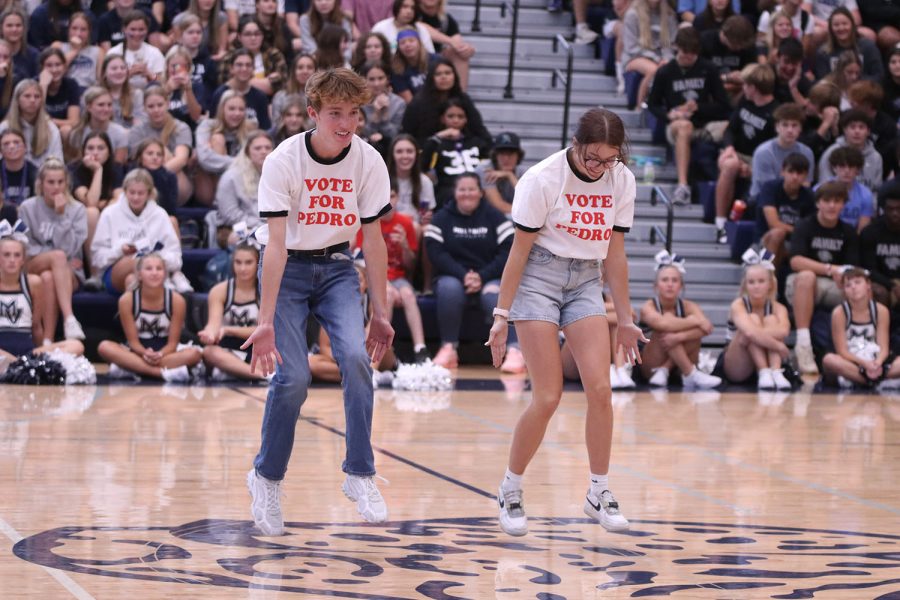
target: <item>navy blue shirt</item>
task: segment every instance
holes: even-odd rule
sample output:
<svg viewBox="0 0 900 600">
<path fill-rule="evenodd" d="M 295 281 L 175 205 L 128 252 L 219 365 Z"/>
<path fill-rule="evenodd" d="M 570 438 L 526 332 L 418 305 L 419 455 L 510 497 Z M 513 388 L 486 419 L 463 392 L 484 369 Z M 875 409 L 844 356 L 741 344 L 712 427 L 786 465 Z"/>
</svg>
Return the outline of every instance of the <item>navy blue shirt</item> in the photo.
<svg viewBox="0 0 900 600">
<path fill-rule="evenodd" d="M 483 199 L 471 215 L 465 215 L 458 211 L 454 200 L 435 213 L 431 225 L 426 229 L 425 238 L 426 249 L 434 268 L 434 276 L 449 275 L 463 280 L 468 270 L 475 270 L 480 276 L 483 283 L 500 278 L 513 241 L 513 224 L 500 212 Z"/>
<path fill-rule="evenodd" d="M 28 27 L 28 43 L 38 49 L 42 49 L 50 46 L 52 42 L 57 41 L 64 42 L 68 40 L 68 27 L 70 18 L 74 13 L 82 11 L 80 2 L 74 2 L 69 6 L 59 6 L 55 22 L 51 21 L 48 4 L 43 1 L 30 16 Z M 93 15 L 89 10 L 87 15 L 92 25 L 92 43 L 96 43 L 96 25 L 93 19 Z"/>
<path fill-rule="evenodd" d="M 271 122 L 269 114 L 269 100 L 266 94 L 255 88 L 251 87 L 244 95 L 247 107 L 247 117 L 257 121 L 260 129 L 267 130 L 271 129 Z M 229 87 L 223 84 L 216 90 L 208 107 L 210 114 L 215 115 L 220 98 Z"/>
<path fill-rule="evenodd" d="M 56 93 L 52 95 L 48 92 L 45 103 L 45 109 L 51 118 L 60 119 L 66 119 L 69 106 L 80 106 L 80 86 L 72 79 L 68 77 L 63 77 L 60 87 Z"/>
<path fill-rule="evenodd" d="M 17 81 L 23 79 L 37 79 L 38 75 L 38 63 L 39 53 L 36 49 L 29 45 L 25 45 L 21 52 L 17 53 L 12 56 L 14 76 Z"/>
<path fill-rule="evenodd" d="M 779 219 L 787 225 L 794 226 L 802 219 L 814 214 L 816 210 L 814 195 L 811 189 L 802 185 L 796 198 L 791 199 L 784 190 L 784 178 L 780 178 L 766 182 L 762 185 L 758 196 L 759 203 L 756 215 L 756 238 L 758 239 L 769 230 L 768 223 L 764 215 L 764 207 L 773 205 L 777 210 Z"/>
</svg>

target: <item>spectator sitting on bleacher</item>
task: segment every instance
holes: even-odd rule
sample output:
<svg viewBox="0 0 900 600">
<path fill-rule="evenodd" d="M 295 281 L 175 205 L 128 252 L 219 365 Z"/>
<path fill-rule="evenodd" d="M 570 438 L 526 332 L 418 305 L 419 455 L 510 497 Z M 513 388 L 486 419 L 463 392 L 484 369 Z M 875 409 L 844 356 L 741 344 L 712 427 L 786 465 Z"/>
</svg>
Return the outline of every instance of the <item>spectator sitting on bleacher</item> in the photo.
<svg viewBox="0 0 900 600">
<path fill-rule="evenodd" d="M 723 136 L 724 149 L 718 156 L 719 175 L 717 179 L 715 195 L 716 199 L 715 225 L 717 242 L 721 244 L 728 243 L 724 225 L 735 197 L 735 189 L 738 178 L 747 179 L 751 174 L 752 155 L 762 142 L 771 138 L 775 134 L 774 115 L 776 104 L 773 94 L 774 84 L 774 72 L 769 65 L 753 65 L 746 68 L 742 74 L 743 84 L 743 98 L 734 111 Z M 782 165 L 779 160 L 778 169 Z"/>
<path fill-rule="evenodd" d="M 484 124 L 481 115 L 468 95 L 461 90 L 455 70 L 451 63 L 443 58 L 436 58 L 430 67 L 423 88 L 417 93 L 407 107 L 403 120 L 403 131 L 413 136 L 421 148 L 429 137 L 442 129 L 441 122 L 442 107 L 446 101 L 452 98 L 459 99 L 463 104 L 468 121 L 468 126 L 472 134 L 483 139 L 491 140 L 491 136 Z"/>
<path fill-rule="evenodd" d="M 216 195 L 217 226 L 231 229 L 236 223 L 245 222 L 247 229 L 252 232 L 264 222 L 259 216 L 258 197 L 258 189 L 263 163 L 274 147 L 273 142 L 269 134 L 261 130 L 250 132 L 246 143 L 233 162 L 223 174 L 218 183 Z"/>
<path fill-rule="evenodd" d="M 891 353 L 889 345 L 890 325 L 889 309 L 873 300 L 871 283 L 868 272 L 860 268 L 850 268 L 843 272 L 841 284 L 845 300 L 833 309 L 831 316 L 831 333 L 835 351 L 823 357 L 823 380 L 828 383 L 836 381 L 840 388 L 848 388 L 857 385 L 870 389 L 888 380 L 900 378 L 900 359 Z"/>
<path fill-rule="evenodd" d="M 811 38 L 811 48 L 818 48 L 829 39 L 831 34 L 830 17 L 838 7 L 845 8 L 852 17 L 852 21 L 857 27 L 857 33 L 874 42 L 876 35 L 870 28 L 861 26 L 862 19 L 856 0 L 805 0 L 803 6 L 813 16 L 814 24 L 814 32 Z"/>
<path fill-rule="evenodd" d="M 871 131 L 871 138 L 876 149 L 882 157 L 883 167 L 883 174 L 893 173 L 897 167 L 897 146 L 898 132 L 897 119 L 892 119 L 882 108 L 884 93 L 881 84 L 867 80 L 861 80 L 851 85 L 847 91 L 847 98 L 852 108 L 862 111 L 870 120 L 872 124 Z"/>
<path fill-rule="evenodd" d="M 900 45 L 891 51 L 889 55 L 887 72 L 883 84 L 883 92 L 884 96 L 882 108 L 895 123 L 900 120 Z"/>
<path fill-rule="evenodd" d="M 368 33 L 371 29 L 373 25 L 383 19 L 391 16 L 392 8 L 392 0 L 343 0 L 342 5 L 345 11 L 352 16 L 354 24 L 362 34 Z"/>
<path fill-rule="evenodd" d="M 60 130 L 61 137 L 66 138 L 71 129 L 78 121 L 81 112 L 80 101 L 81 90 L 76 82 L 65 75 L 66 71 L 65 55 L 57 48 L 52 47 L 42 50 L 39 59 L 40 72 L 39 83 L 44 94 L 45 104 L 45 109 L 50 117 Z"/>
<path fill-rule="evenodd" d="M 232 257 L 232 277 L 215 285 L 210 291 L 208 298 L 208 316 L 206 325 L 197 335 L 204 346 L 203 357 L 212 380 L 222 380 L 229 376 L 247 380 L 259 380 L 266 379 L 258 372 L 252 374 L 249 363 L 252 353 L 239 349 L 256 327 L 259 309 L 259 300 L 257 271 L 259 260 L 259 250 L 253 245 L 242 243 L 236 247 Z"/>
<path fill-rule="evenodd" d="M 762 143 L 753 151 L 751 185 L 749 195 L 751 201 L 756 202 L 762 185 L 766 182 L 778 178 L 784 159 L 791 153 L 798 152 L 802 154 L 813 164 L 814 157 L 809 147 L 797 141 L 802 130 L 802 126 L 805 119 L 805 111 L 799 104 L 789 103 L 777 107 L 773 114 L 775 122 L 776 136 L 772 139 Z M 812 181 L 811 173 L 807 180 L 808 183 Z"/>
<path fill-rule="evenodd" d="M 859 56 L 855 53 L 849 50 L 841 53 L 835 66 L 834 70 L 827 74 L 821 81 L 830 82 L 837 86 L 841 91 L 841 96 L 840 109 L 844 111 L 851 108 L 847 94 L 850 86 L 860 80 L 860 75 L 862 71 L 862 66 Z"/>
<path fill-rule="evenodd" d="M 791 17 L 781 10 L 774 12 L 770 20 L 769 32 L 765 34 L 763 42 L 763 34 L 757 33 L 757 49 L 758 61 L 762 64 L 770 64 L 775 61 L 778 48 L 788 39 L 795 39 L 804 49 L 804 46 L 799 37 L 795 37 Z"/>
<path fill-rule="evenodd" d="M 28 198 L 35 195 L 35 180 L 38 168 L 26 159 L 26 141 L 24 135 L 19 131 L 9 129 L 0 134 L 0 168 L 5 175 L 0 181 L 3 201 L 8 205 L 15 207 L 19 206 Z"/>
<path fill-rule="evenodd" d="M 114 100 L 113 107 L 113 121 L 127 129 L 139 122 L 145 117 L 143 106 L 143 90 L 139 88 L 133 88 L 130 83 L 128 75 L 128 68 L 124 58 L 119 55 L 106 55 L 102 65 L 102 73 L 100 79 L 100 85 L 108 91 Z"/>
<path fill-rule="evenodd" d="M 257 14 L 256 2 L 250 2 L 246 0 L 223 0 L 222 4 L 227 18 L 229 34 L 236 33 L 239 28 L 240 19 L 245 16 L 253 16 Z M 275 11 L 277 14 L 277 1 L 275 4 Z M 271 2 L 271 0 L 266 1 Z"/>
<path fill-rule="evenodd" d="M 423 227 L 429 223 L 436 204 L 433 183 L 421 170 L 419 155 L 421 151 L 414 138 L 408 134 L 402 133 L 395 138 L 389 149 L 386 163 L 392 186 L 396 185 L 398 192 L 398 202 L 395 210 L 412 218 L 417 227 Z"/>
<path fill-rule="evenodd" d="M 272 120 L 276 129 L 281 123 L 281 117 L 288 104 L 297 99 L 302 100 L 304 117 L 310 123 L 310 127 L 305 127 L 304 130 L 312 127 L 312 121 L 305 113 L 306 104 L 305 85 L 309 78 L 318 69 L 314 56 L 302 53 L 295 56 L 291 64 L 289 76 L 283 88 L 276 92 L 272 99 L 271 105 L 272 113 Z"/>
<path fill-rule="evenodd" d="M 208 48 L 203 42 L 203 26 L 197 16 L 189 12 L 184 12 L 177 15 L 172 21 L 172 32 L 178 43 L 190 56 L 192 61 L 191 78 L 194 85 L 201 85 L 204 90 L 204 99 L 208 102 L 218 85 L 218 70 L 216 62 L 211 58 Z M 204 104 L 204 109 L 209 108 Z"/>
<path fill-rule="evenodd" d="M 392 53 L 390 44 L 383 34 L 375 32 L 370 32 L 361 36 L 355 47 L 351 61 L 351 65 L 354 71 L 359 73 L 363 65 L 373 62 L 379 62 L 390 68 Z"/>
<path fill-rule="evenodd" d="M 728 342 L 717 363 L 715 372 L 720 374 L 730 383 L 747 385 L 756 380 L 757 388 L 763 390 L 768 389 L 791 390 L 791 384 L 783 375 L 782 362 L 789 357 L 790 351 L 784 342 L 791 329 L 787 308 L 777 301 L 777 283 L 774 266 L 765 252 L 763 257 L 750 248 L 744 256 L 744 272 L 741 283 L 739 296 L 731 303 L 728 321 Z"/>
<path fill-rule="evenodd" d="M 374 24 L 370 31 L 380 33 L 389 41 L 392 52 L 396 52 L 398 43 L 398 33 L 401 28 L 409 26 L 414 27 L 418 32 L 422 45 L 429 54 L 435 54 L 435 48 L 428 29 L 424 23 L 416 20 L 416 0 L 394 0 L 392 7 L 392 17 L 386 18 Z"/>
<path fill-rule="evenodd" d="M 352 20 L 342 9 L 340 0 L 321 1 L 319 2 L 310 2 L 308 11 L 299 18 L 299 26 L 301 42 L 301 51 L 306 53 L 314 54 L 318 51 L 319 37 L 326 25 L 332 25 L 342 28 L 347 34 L 348 42 L 352 42 L 357 37 Z M 343 59 L 348 62 L 351 58 L 352 46 L 348 43 Z"/>
<path fill-rule="evenodd" d="M 307 101 L 305 97 L 297 96 L 291 96 L 283 107 L 281 114 L 274 124 L 272 134 L 272 139 L 273 143 L 276 147 L 283 141 L 292 136 L 307 130 L 314 128 L 314 124 L 309 118 L 306 110 L 307 106 Z"/>
<path fill-rule="evenodd" d="M 780 42 L 773 64 L 775 71 L 775 83 L 773 94 L 775 99 L 778 104 L 793 102 L 803 105 L 810 93 L 813 83 L 803 75 L 803 46 L 796 38 L 790 37 Z"/>
<path fill-rule="evenodd" d="M 392 92 L 389 82 L 389 72 L 380 62 L 365 64 L 360 72 L 361 76 L 365 78 L 367 86 L 371 93 L 372 100 L 362 107 L 367 122 L 365 131 L 367 137 L 376 132 L 381 134 L 386 146 L 390 144 L 392 139 L 400 132 L 406 103 L 402 98 Z"/>
<path fill-rule="evenodd" d="M 668 387 L 670 373 L 676 369 L 680 370 L 684 387 L 713 388 L 721 384 L 721 378 L 703 373 L 696 365 L 699 355 L 702 339 L 713 332 L 713 326 L 697 303 L 682 299 L 683 281 L 683 265 L 663 250 L 656 255 L 657 267 L 654 288 L 656 295 L 645 302 L 640 311 L 640 320 L 650 341 L 642 348 L 640 369 L 651 387 Z"/>
<path fill-rule="evenodd" d="M 682 10 L 683 4 L 691 4 L 694 8 L 703 3 L 703 0 L 679 0 L 678 11 L 683 22 L 690 22 L 695 29 L 701 34 L 710 30 L 716 30 L 720 28 L 727 18 L 737 14 L 735 4 L 739 10 L 739 2 L 732 0 L 709 0 L 704 8 L 699 9 L 695 16 L 691 13 L 686 12 L 687 9 Z"/>
<path fill-rule="evenodd" d="M 182 258 L 180 243 L 168 215 L 155 201 L 156 192 L 151 175 L 145 169 L 137 168 L 129 172 L 123 181 L 124 198 L 105 209 L 101 214 L 91 248 L 93 275 L 100 277 L 107 292 L 117 294 L 125 290 L 134 280 L 136 255 L 139 250 L 152 249 L 161 244 L 158 254 L 165 260 L 166 272 L 173 275 L 173 286 L 190 291 L 184 284 L 188 283 L 181 272 Z"/>
<path fill-rule="evenodd" d="M 45 347 L 53 342 L 60 312 L 62 313 L 65 339 L 84 339 L 85 335 L 72 309 L 72 294 L 84 281 L 83 246 L 87 238 L 88 226 L 85 208 L 71 196 L 68 183 L 68 173 L 64 164 L 54 159 L 48 159 L 40 169 L 37 176 L 37 196 L 31 197 L 19 206 L 18 215 L 28 227 L 28 272 L 41 277 L 44 300 L 42 321 Z"/>
<path fill-rule="evenodd" d="M 733 15 L 726 20 L 720 29 L 707 31 L 700 37 L 701 56 L 715 65 L 721 75 L 722 81 L 726 90 L 730 96 L 735 97 L 741 93 L 743 82 L 741 71 L 747 66 L 757 62 L 754 39 L 755 33 L 753 26 L 746 18 L 740 15 Z M 676 49 L 678 43 L 676 35 Z"/>
<path fill-rule="evenodd" d="M 787 301 L 793 308 L 796 336 L 795 352 L 799 371 L 803 373 L 818 374 L 810 333 L 813 312 L 816 307 L 831 310 L 843 300 L 840 287 L 842 265 L 859 265 L 859 239 L 854 228 L 840 220 L 840 215 L 846 202 L 848 194 L 846 186 L 839 182 L 827 182 L 819 187 L 815 194 L 817 210 L 816 214 L 800 221 L 795 228 L 792 238 L 790 265 L 793 271 L 787 278 L 785 294 Z"/>
<path fill-rule="evenodd" d="M 882 52 L 888 52 L 900 42 L 900 3 L 896 0 L 891 0 L 883 2 L 871 2 L 867 1 L 861 2 L 859 7 L 863 23 L 869 28 L 877 32 L 877 43 Z"/>
<path fill-rule="evenodd" d="M 864 163 L 860 177 L 860 181 L 874 192 L 878 191 L 883 179 L 883 164 L 881 156 L 877 151 L 871 138 L 871 121 L 865 113 L 858 109 L 850 109 L 842 113 L 839 122 L 839 127 L 842 134 L 823 154 L 819 161 L 818 177 L 819 181 L 826 181 L 834 177 L 834 172 L 830 166 L 829 161 L 830 154 L 840 147 L 848 146 L 861 151 L 864 158 Z"/>
<path fill-rule="evenodd" d="M 53 42 L 52 46 L 59 49 L 63 52 L 67 69 L 67 76 L 73 79 L 82 90 L 98 84 L 98 72 L 106 51 L 91 42 L 92 32 L 92 23 L 87 14 L 81 12 L 73 15 L 69 22 L 68 29 L 68 41 L 62 42 Z"/>
<path fill-rule="evenodd" d="M 177 180 L 176 175 L 165 168 L 165 148 L 161 141 L 153 137 L 142 141 L 136 149 L 134 158 L 135 166 L 146 170 L 151 174 L 156 192 L 156 202 L 170 217 L 176 230 L 178 230 L 178 225 L 175 215 L 177 204 Z"/>
<path fill-rule="evenodd" d="M 454 17 L 446 12 L 446 0 L 417 0 L 416 5 L 419 18 L 428 30 L 436 51 L 447 58 L 454 64 L 460 79 L 460 86 L 465 91 L 468 86 L 469 64 L 471 58 L 475 53 L 475 48 L 466 42 L 461 35 L 459 26 Z M 577 31 L 584 29 L 593 34 L 593 38 L 581 43 L 590 43 L 597 37 L 596 33 L 590 31 L 585 21 L 582 27 L 577 27 Z M 589 38 L 589 34 L 581 34 L 577 37 Z"/>
<path fill-rule="evenodd" d="M 73 160 L 79 158 L 80 152 L 85 139 L 90 133 L 101 132 L 106 133 L 112 144 L 114 161 L 122 165 L 126 164 L 128 157 L 128 132 L 124 127 L 113 121 L 113 99 L 111 95 L 104 87 L 95 86 L 85 91 L 83 97 L 85 109 L 81 115 L 77 124 L 71 131 L 67 140 L 68 144 L 67 153 Z"/>
<path fill-rule="evenodd" d="M 11 54 L 9 44 L 4 40 L 0 39 L 0 119 L 5 119 L 11 104 L 13 91 L 16 80 L 12 72 Z"/>
<path fill-rule="evenodd" d="M 652 82 L 658 68 L 674 57 L 673 43 L 678 28 L 676 16 L 667 0 L 634 0 L 623 19 L 623 52 L 621 60 L 624 72 L 635 71 L 643 75 L 637 94 L 635 107 L 640 108 L 647 97 Z"/>
<path fill-rule="evenodd" d="M 277 48 L 266 46 L 263 39 L 263 30 L 254 14 L 241 17 L 237 32 L 237 36 L 234 43 L 237 48 L 243 48 L 250 52 L 254 67 L 254 76 L 250 79 L 250 84 L 270 98 L 283 87 L 288 77 L 286 60 L 283 54 Z"/>
<path fill-rule="evenodd" d="M 137 3 L 133 0 L 113 0 L 109 3 L 102 4 L 104 10 L 111 5 L 110 10 L 97 15 L 96 42 L 106 53 L 112 46 L 120 44 L 125 41 L 124 24 L 123 19 L 135 9 Z M 151 15 L 150 32 L 156 34 L 159 30 L 159 23 Z M 139 3 L 148 7 L 152 2 L 143 2 Z M 91 43 L 88 38 L 87 43 Z"/>
<path fill-rule="evenodd" d="M 248 118 L 244 96 L 235 90 L 226 90 L 219 100 L 214 118 L 208 118 L 200 122 L 195 133 L 196 149 L 199 167 L 196 172 L 194 182 L 194 199 L 204 206 L 211 206 L 215 199 L 215 190 L 219 177 L 232 162 L 245 143 L 250 132 L 259 128 L 257 123 Z"/>
<path fill-rule="evenodd" d="M 836 69 L 837 63 L 841 55 L 847 51 L 851 51 L 859 57 L 862 67 L 861 78 L 880 82 L 884 75 L 884 70 L 880 52 L 873 41 L 859 35 L 851 13 L 845 6 L 839 6 L 833 11 L 828 19 L 828 27 L 829 35 L 825 45 L 816 52 L 814 71 L 817 78 L 822 78 Z"/>
<path fill-rule="evenodd" d="M 283 4 L 277 0 L 256 0 L 255 5 L 255 15 L 263 33 L 263 41 L 266 46 L 278 49 L 286 59 L 290 59 L 301 46 L 300 40 L 292 39 L 288 31 L 283 9 L 279 11 L 279 4 Z"/>
<path fill-rule="evenodd" d="M 142 11 L 134 10 L 125 15 L 123 19 L 123 29 L 125 36 L 123 42 L 110 48 L 107 55 L 123 55 L 129 68 L 129 80 L 133 87 L 144 89 L 149 83 L 157 81 L 163 74 L 165 67 L 165 62 L 162 51 L 146 42 L 149 31 L 150 18 Z"/>
<path fill-rule="evenodd" d="M 83 344 L 79 340 L 71 339 L 46 345 L 44 332 L 41 320 L 42 307 L 45 302 L 43 285 L 40 276 L 28 273 L 25 267 L 26 255 L 26 243 L 22 238 L 22 234 L 0 236 L 0 297 L 8 308 L 0 312 L 0 362 L 11 362 L 18 357 L 31 353 L 47 352 L 58 348 L 71 354 L 80 355 L 84 352 Z"/>
<path fill-rule="evenodd" d="M 614 15 L 608 15 L 603 25 L 603 37 L 609 39 L 614 39 L 614 65 L 617 82 L 617 89 L 616 93 L 620 95 L 624 94 L 625 86 L 623 65 L 621 61 L 623 50 L 622 28 L 625 14 L 629 8 L 631 0 L 612 0 L 612 9 L 613 13 L 616 18 L 610 18 Z M 730 0 L 715 0 L 719 2 Z"/>
<path fill-rule="evenodd" d="M 175 201 L 179 206 L 187 202 L 194 190 L 186 169 L 193 150 L 193 136 L 190 128 L 184 122 L 173 117 L 169 110 L 169 95 L 162 86 L 152 86 L 146 90 L 144 97 L 144 110 L 148 118 L 132 127 L 128 134 L 129 155 L 134 156 L 137 148 L 144 139 L 157 139 L 163 143 L 165 148 L 165 168 L 176 175 L 178 186 L 178 193 Z M 170 200 L 166 198 L 166 205 Z"/>
<path fill-rule="evenodd" d="M 808 37 L 814 32 L 814 22 L 810 13 L 801 8 L 801 0 L 783 0 L 780 4 L 775 6 L 771 11 L 761 13 L 757 28 L 759 41 L 765 42 L 774 28 L 776 17 L 780 12 L 791 18 L 791 34 L 803 43 L 806 49 L 808 42 Z M 777 48 L 778 41 L 775 45 L 770 48 Z"/>
<path fill-rule="evenodd" d="M 197 123 L 203 114 L 208 101 L 206 89 L 201 81 L 195 81 L 192 76 L 193 61 L 191 55 L 183 46 L 175 45 L 166 53 L 166 67 L 163 78 L 162 85 L 168 96 L 168 108 L 173 117 L 184 123 L 191 131 L 196 128 Z"/>
<path fill-rule="evenodd" d="M 113 160 L 112 147 L 108 137 L 103 131 L 87 135 L 81 149 L 81 159 L 70 164 L 70 188 L 75 199 L 85 205 L 87 221 L 87 238 L 85 244 L 85 262 L 90 265 L 89 249 L 98 223 L 100 212 L 110 203 L 119 199 L 124 175 L 122 167 Z"/>
<path fill-rule="evenodd" d="M 496 136 L 490 154 L 490 163 L 479 165 L 476 171 L 480 178 L 485 197 L 492 206 L 509 217 L 518 180 L 526 171 L 525 167 L 521 164 L 525 154 L 521 147 L 519 136 L 511 132 L 502 132 Z"/>
<path fill-rule="evenodd" d="M 21 132 L 26 141 L 26 159 L 38 168 L 50 157 L 63 161 L 63 148 L 59 130 L 49 117 L 43 107 L 43 94 L 38 82 L 32 79 L 26 79 L 19 82 L 15 87 L 7 116 L 0 125 L 0 133 L 7 130 L 13 130 Z"/>
<path fill-rule="evenodd" d="M 268 130 L 271 126 L 269 115 L 269 99 L 267 95 L 253 86 L 252 81 L 255 76 L 254 58 L 251 52 L 244 48 L 240 48 L 230 53 L 223 64 L 223 72 L 228 72 L 228 78 L 212 95 L 211 106 L 219 107 L 221 99 L 227 91 L 233 91 L 241 95 L 245 102 L 245 108 L 246 118 L 257 122 L 259 129 Z"/>
<path fill-rule="evenodd" d="M 870 271 L 875 299 L 888 306 L 900 306 L 900 180 L 894 179 L 884 183 L 880 191 L 879 200 L 881 214 L 861 232 L 860 247 L 861 265 Z"/>
<path fill-rule="evenodd" d="M 15 79 L 37 78 L 38 73 L 38 59 L 39 51 L 26 40 L 27 33 L 27 14 L 20 8 L 14 5 L 5 9 L 0 15 L 0 34 L 10 46 L 13 66 L 13 72 Z"/>
<path fill-rule="evenodd" d="M 492 140 L 478 137 L 471 132 L 467 125 L 469 119 L 463 103 L 457 99 L 451 98 L 442 107 L 441 123 L 444 128 L 427 139 L 421 157 L 422 171 L 432 174 L 435 181 L 435 194 L 438 210 L 454 197 L 456 177 L 462 173 L 475 171 L 482 159 L 487 157 Z"/>
<path fill-rule="evenodd" d="M 413 98 L 424 86 L 428 71 L 433 55 L 429 55 L 422 44 L 417 31 L 411 27 L 403 27 L 398 33 L 398 47 L 391 60 L 391 84 L 396 94 L 400 96 L 408 104 Z"/>
<path fill-rule="evenodd" d="M 675 60 L 668 62 L 657 71 L 648 99 L 648 109 L 660 120 L 666 123 L 666 139 L 674 147 L 677 173 L 677 186 L 674 191 L 673 202 L 679 206 L 691 204 L 691 190 L 688 180 L 691 157 L 691 141 L 705 136 L 717 137 L 707 130 L 707 124 L 727 120 L 729 104 L 717 67 L 705 59 L 699 58 L 700 40 L 696 31 L 690 26 L 678 30 L 675 40 Z"/>
<path fill-rule="evenodd" d="M 209 54 L 211 59 L 217 62 L 223 60 L 228 53 L 229 35 L 227 17 L 222 8 L 222 0 L 207 0 L 201 4 L 198 0 L 190 0 L 188 11 L 198 17 L 203 29 L 202 34 L 202 45 Z"/>
<path fill-rule="evenodd" d="M 132 274 L 136 285 L 121 295 L 118 301 L 118 314 L 126 340 L 125 345 L 107 339 L 99 343 L 98 353 L 104 361 L 110 363 L 109 376 L 115 378 L 132 378 L 136 376 L 146 376 L 170 382 L 188 382 L 191 377 L 188 369 L 199 363 L 202 357 L 200 347 L 179 344 L 187 310 L 185 299 L 177 292 L 166 287 L 166 261 L 156 252 L 138 257 Z"/>
<path fill-rule="evenodd" d="M 795 227 L 799 221 L 813 214 L 816 210 L 813 192 L 805 185 L 811 165 L 806 157 L 798 153 L 791 153 L 783 161 L 780 178 L 766 182 L 760 190 L 756 224 L 756 239 L 761 239 L 761 245 L 773 255 L 773 264 L 778 267 L 786 255 L 790 253 L 790 239 Z"/>
<path fill-rule="evenodd" d="M 820 159 L 827 148 L 831 146 L 840 134 L 839 128 L 841 95 L 840 89 L 832 82 L 820 81 L 810 89 L 808 101 L 806 107 L 807 114 L 800 140 L 812 150 L 816 161 Z"/>
<path fill-rule="evenodd" d="M 393 181 L 390 198 L 392 209 L 379 220 L 387 251 L 387 305 L 392 308 L 402 307 L 412 338 L 415 362 L 419 364 L 426 362 L 430 358 L 425 342 L 424 329 L 417 296 L 410 280 L 415 270 L 419 241 L 412 219 L 396 210 L 399 197 Z M 362 249 L 363 233 L 358 231 L 354 248 Z"/>
<path fill-rule="evenodd" d="M 313 55 L 318 65 L 318 70 L 325 70 L 342 67 L 350 68 L 349 62 L 345 57 L 345 50 L 351 46 L 350 36 L 344 28 L 330 23 L 326 23 L 317 37 L 317 49 Z"/>
<path fill-rule="evenodd" d="M 457 350 L 464 311 L 470 300 L 478 300 L 486 323 L 492 322 L 499 292 L 500 277 L 511 247 L 514 230 L 513 225 L 498 211 L 482 200 L 482 193 L 478 176 L 473 173 L 463 173 L 456 178 L 455 198 L 435 214 L 431 224 L 426 227 L 425 237 L 426 248 L 434 269 L 434 282 L 441 347 L 433 363 L 446 368 L 458 367 Z M 501 370 L 507 372 L 524 372 L 525 364 L 515 336 L 515 329 L 509 329 L 509 347 Z"/>
<path fill-rule="evenodd" d="M 858 181 L 858 177 L 862 169 L 864 162 L 862 153 L 854 148 L 845 146 L 836 149 L 829 156 L 829 165 L 835 175 L 833 180 L 845 184 L 848 189 L 848 199 L 841 213 L 841 220 L 850 225 L 859 233 L 867 226 L 872 219 L 875 208 L 875 200 L 870 190 Z"/>
</svg>

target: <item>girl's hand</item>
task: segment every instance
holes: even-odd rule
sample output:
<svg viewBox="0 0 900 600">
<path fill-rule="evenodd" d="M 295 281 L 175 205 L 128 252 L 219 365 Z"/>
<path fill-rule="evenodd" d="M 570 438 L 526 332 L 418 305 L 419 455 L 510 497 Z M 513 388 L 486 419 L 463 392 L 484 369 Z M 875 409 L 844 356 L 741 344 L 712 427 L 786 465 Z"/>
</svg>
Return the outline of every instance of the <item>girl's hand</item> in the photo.
<svg viewBox="0 0 900 600">
<path fill-rule="evenodd" d="M 632 365 L 641 363 L 641 358 L 638 346 L 638 342 L 648 343 L 649 341 L 644 335 L 640 328 L 630 321 L 625 323 L 619 323 L 617 330 L 617 349 L 622 348 L 626 360 Z"/>
<path fill-rule="evenodd" d="M 84 46 L 84 41 L 79 36 L 75 35 L 70 38 L 69 41 L 71 48 L 76 51 L 80 51 Z"/>
<path fill-rule="evenodd" d="M 52 81 L 52 76 L 48 70 L 46 68 L 40 72 L 39 77 L 39 84 L 41 87 L 46 89 Z"/>
<path fill-rule="evenodd" d="M 499 368 L 503 362 L 507 349 L 508 327 L 508 319 L 498 316 L 494 318 L 494 322 L 490 330 L 489 337 L 485 345 L 491 349 L 493 367 Z"/>
<path fill-rule="evenodd" d="M 55 213 L 59 214 L 63 214 L 68 202 L 68 198 L 66 194 L 62 192 L 53 197 Z"/>
<path fill-rule="evenodd" d="M 216 342 L 215 338 L 215 334 L 205 328 L 198 333 L 198 337 L 202 344 L 207 345 L 211 345 Z"/>
<path fill-rule="evenodd" d="M 102 164 L 92 155 L 86 155 L 83 159 L 83 165 L 93 172 L 97 172 L 98 170 L 102 168 Z"/>
<path fill-rule="evenodd" d="M 446 128 L 446 129 L 439 131 L 436 136 L 443 139 L 458 139 L 461 135 L 460 129 L 452 128 Z"/>
</svg>

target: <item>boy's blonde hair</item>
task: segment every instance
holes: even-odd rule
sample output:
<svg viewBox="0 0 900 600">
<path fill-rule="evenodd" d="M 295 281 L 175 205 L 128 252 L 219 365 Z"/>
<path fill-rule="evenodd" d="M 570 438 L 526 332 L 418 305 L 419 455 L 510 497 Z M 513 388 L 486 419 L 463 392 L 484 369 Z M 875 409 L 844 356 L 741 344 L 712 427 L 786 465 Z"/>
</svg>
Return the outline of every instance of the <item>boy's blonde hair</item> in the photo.
<svg viewBox="0 0 900 600">
<path fill-rule="evenodd" d="M 315 72 L 306 83 L 306 94 L 309 104 L 318 112 L 323 105 L 347 102 L 360 106 L 368 103 L 372 97 L 364 79 L 352 70 L 342 67 Z"/>
</svg>

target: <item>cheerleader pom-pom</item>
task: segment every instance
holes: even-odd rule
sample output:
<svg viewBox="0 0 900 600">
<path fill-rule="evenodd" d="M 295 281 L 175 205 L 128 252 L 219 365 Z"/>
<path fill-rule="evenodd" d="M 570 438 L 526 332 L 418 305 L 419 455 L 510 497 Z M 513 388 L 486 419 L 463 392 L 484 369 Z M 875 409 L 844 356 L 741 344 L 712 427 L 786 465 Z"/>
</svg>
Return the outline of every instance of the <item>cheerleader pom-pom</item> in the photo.
<svg viewBox="0 0 900 600">
<path fill-rule="evenodd" d="M 438 391 L 419 391 L 417 392 L 398 390 L 393 391 L 393 399 L 397 410 L 401 412 L 426 413 L 434 412 L 449 409 L 451 405 L 452 392 L 448 390 Z"/>
<path fill-rule="evenodd" d="M 398 368 L 391 386 L 396 390 L 413 391 L 444 391 L 453 389 L 453 381 L 450 371 L 427 360 L 424 364 L 409 364 L 401 363 Z"/>
<path fill-rule="evenodd" d="M 66 373 L 64 367 L 58 362 L 49 358 L 46 354 L 29 354 L 20 357 L 10 364 L 4 376 L 4 382 L 13 384 L 26 385 L 63 385 L 66 381 Z"/>
<path fill-rule="evenodd" d="M 48 358 L 61 364 L 66 374 L 65 385 L 74 385 L 95 384 L 97 379 L 95 369 L 91 363 L 84 357 L 71 354 L 57 348 L 46 354 Z"/>
</svg>

